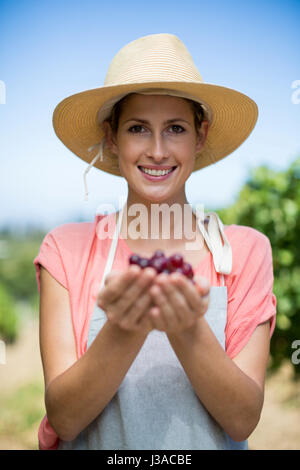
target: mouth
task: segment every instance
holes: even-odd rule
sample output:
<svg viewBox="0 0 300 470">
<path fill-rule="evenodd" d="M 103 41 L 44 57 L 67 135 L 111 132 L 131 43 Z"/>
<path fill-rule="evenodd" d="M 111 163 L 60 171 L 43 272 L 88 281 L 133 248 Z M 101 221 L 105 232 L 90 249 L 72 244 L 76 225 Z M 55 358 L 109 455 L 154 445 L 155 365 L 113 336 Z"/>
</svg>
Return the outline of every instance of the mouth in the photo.
<svg viewBox="0 0 300 470">
<path fill-rule="evenodd" d="M 170 177 L 175 170 L 176 170 L 177 166 L 175 166 L 163 169 L 159 169 L 159 170 L 141 166 L 138 166 L 138 167 L 140 171 L 146 179 L 153 181 L 161 181 L 166 179 Z"/>
</svg>

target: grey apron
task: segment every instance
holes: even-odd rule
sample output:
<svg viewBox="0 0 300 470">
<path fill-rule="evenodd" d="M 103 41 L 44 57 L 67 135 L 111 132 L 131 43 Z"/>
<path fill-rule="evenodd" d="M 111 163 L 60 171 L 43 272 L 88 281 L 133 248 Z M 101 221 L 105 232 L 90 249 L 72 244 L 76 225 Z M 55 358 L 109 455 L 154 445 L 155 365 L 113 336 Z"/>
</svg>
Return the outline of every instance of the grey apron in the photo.
<svg viewBox="0 0 300 470">
<path fill-rule="evenodd" d="M 60 440 L 58 450 L 201 450 L 248 449 L 247 441 L 235 442 L 223 430 L 202 405 L 193 388 L 165 333 L 157 330 L 152 330 L 148 335 L 143 345 L 124 378 L 117 392 L 98 417 L 89 425 L 71 442 Z M 227 288 L 224 284 L 223 273 L 228 274 L 231 270 L 231 250 L 221 221 L 216 213 L 207 213 L 209 217 L 208 233 L 204 226 L 203 220 L 198 219 L 198 225 L 213 255 L 215 267 L 222 275 L 222 287 L 212 286 L 210 290 L 210 302 L 205 318 L 221 345 L 225 350 L 225 330 L 227 318 Z M 95 304 L 89 329 L 87 347 L 89 347 L 107 320 L 105 312 Z M 124 208 L 123 206 L 115 231 L 100 288 L 103 286 L 105 277 L 111 269 L 116 249 Z M 221 244 L 220 231 L 223 237 L 224 245 Z"/>
</svg>

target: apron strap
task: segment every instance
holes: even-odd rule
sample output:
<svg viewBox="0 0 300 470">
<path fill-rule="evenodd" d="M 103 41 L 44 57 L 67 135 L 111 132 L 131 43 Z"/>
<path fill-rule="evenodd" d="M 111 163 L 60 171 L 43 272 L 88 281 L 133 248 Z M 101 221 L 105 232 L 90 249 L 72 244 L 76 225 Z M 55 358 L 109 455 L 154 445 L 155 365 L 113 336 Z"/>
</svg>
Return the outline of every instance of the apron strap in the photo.
<svg viewBox="0 0 300 470">
<path fill-rule="evenodd" d="M 114 232 L 113 238 L 111 244 L 107 261 L 102 278 L 100 289 L 103 287 L 105 280 L 106 276 L 108 275 L 111 270 L 113 264 L 115 253 L 117 247 L 120 230 L 124 211 L 126 204 L 125 204 L 120 211 L 120 213 Z"/>
<path fill-rule="evenodd" d="M 216 272 L 222 274 L 222 285 L 225 286 L 224 278 L 224 274 L 230 274 L 232 269 L 232 250 L 229 242 L 225 234 L 223 223 L 215 212 L 208 212 L 206 215 L 209 219 L 207 231 L 204 222 L 205 218 L 198 215 L 198 213 L 193 210 L 197 219 L 198 226 L 206 242 L 208 247 L 212 254 Z M 100 287 L 104 286 L 105 278 L 111 270 L 118 242 L 119 235 L 124 211 L 127 204 L 125 204 L 120 211 L 120 214 L 115 229 L 112 242 Z"/>
<path fill-rule="evenodd" d="M 232 269 L 232 250 L 229 242 L 225 234 L 224 228 L 223 224 L 218 215 L 214 212 L 208 212 L 206 215 L 209 219 L 207 231 L 204 222 L 205 218 L 200 216 L 194 211 L 197 218 L 199 228 L 212 254 L 216 271 L 221 274 L 230 274 Z M 224 276 L 223 278 L 223 286 L 224 284 Z"/>
</svg>

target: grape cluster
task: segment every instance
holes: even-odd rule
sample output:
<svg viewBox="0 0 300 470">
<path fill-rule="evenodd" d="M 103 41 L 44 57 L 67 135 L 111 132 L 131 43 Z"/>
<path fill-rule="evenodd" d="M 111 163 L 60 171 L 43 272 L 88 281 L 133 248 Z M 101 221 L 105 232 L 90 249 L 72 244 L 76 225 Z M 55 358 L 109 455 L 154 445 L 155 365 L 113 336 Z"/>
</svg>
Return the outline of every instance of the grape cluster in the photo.
<svg viewBox="0 0 300 470">
<path fill-rule="evenodd" d="M 142 257 L 137 254 L 132 254 L 129 259 L 129 264 L 136 264 L 142 268 L 151 267 L 155 269 L 158 274 L 163 273 L 171 274 L 173 272 L 178 272 L 184 275 L 189 279 L 193 281 L 194 274 L 192 266 L 188 263 L 184 261 L 182 254 L 174 254 L 168 257 L 166 257 L 163 251 L 157 249 L 151 258 Z"/>
</svg>

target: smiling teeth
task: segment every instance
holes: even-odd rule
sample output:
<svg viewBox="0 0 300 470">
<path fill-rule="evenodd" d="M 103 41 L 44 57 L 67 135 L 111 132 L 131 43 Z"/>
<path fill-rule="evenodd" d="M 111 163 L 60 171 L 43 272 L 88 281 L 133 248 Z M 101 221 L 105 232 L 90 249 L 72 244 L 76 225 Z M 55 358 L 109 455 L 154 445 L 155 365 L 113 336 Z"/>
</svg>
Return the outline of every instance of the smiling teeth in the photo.
<svg viewBox="0 0 300 470">
<path fill-rule="evenodd" d="M 174 169 L 172 168 L 168 170 L 159 170 L 149 169 L 142 167 L 141 166 L 142 171 L 150 175 L 157 176 L 161 176 L 165 175 L 169 173 Z"/>
</svg>

